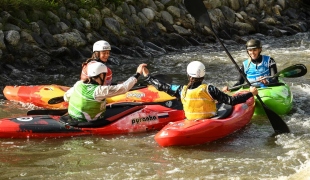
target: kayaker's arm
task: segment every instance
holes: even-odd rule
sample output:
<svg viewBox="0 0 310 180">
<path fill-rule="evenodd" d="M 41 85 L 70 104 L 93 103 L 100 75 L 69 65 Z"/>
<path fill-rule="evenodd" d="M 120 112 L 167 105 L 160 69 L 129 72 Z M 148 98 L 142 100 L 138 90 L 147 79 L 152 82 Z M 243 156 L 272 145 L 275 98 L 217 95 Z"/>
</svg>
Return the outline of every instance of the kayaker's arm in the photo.
<svg viewBox="0 0 310 180">
<path fill-rule="evenodd" d="M 115 85 L 111 85 L 107 86 L 108 85 L 102 86 L 98 86 L 95 91 L 94 94 L 95 99 L 99 101 L 106 98 L 121 94 L 128 92 L 136 83 L 140 75 L 140 73 L 137 73 L 124 82 L 120 84 Z M 63 97 L 64 97 L 64 101 L 69 102 L 71 95 L 74 91 L 75 85 L 67 91 L 65 93 Z"/>
<path fill-rule="evenodd" d="M 230 96 L 219 90 L 219 89 L 212 85 L 208 85 L 208 92 L 212 97 L 214 99 L 221 103 L 229 104 L 230 105 L 234 105 L 245 102 L 245 101 L 253 96 L 254 95 L 250 92 L 242 94 L 235 96 Z"/>
<path fill-rule="evenodd" d="M 183 86 L 179 85 L 174 85 L 162 82 L 155 78 L 149 75 L 148 75 L 145 80 L 148 83 L 154 86 L 157 90 L 166 92 L 167 93 L 172 96 L 179 98 L 182 90 Z"/>
<path fill-rule="evenodd" d="M 131 77 L 124 82 L 116 85 L 102 86 L 98 86 L 95 91 L 94 94 L 96 100 L 101 100 L 106 98 L 111 97 L 128 92 L 136 83 L 138 78 L 140 75 L 138 72 L 137 74 L 132 77 Z"/>
</svg>

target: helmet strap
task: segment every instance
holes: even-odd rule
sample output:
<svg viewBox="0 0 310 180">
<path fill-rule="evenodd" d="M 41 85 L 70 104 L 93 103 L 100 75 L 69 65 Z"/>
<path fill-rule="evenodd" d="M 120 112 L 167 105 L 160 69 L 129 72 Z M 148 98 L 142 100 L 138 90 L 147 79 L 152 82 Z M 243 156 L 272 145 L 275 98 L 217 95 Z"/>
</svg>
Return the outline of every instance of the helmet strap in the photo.
<svg viewBox="0 0 310 180">
<path fill-rule="evenodd" d="M 90 77 L 90 78 L 87 79 L 89 80 L 85 80 L 84 83 L 89 84 L 98 84 L 99 86 L 99 84 L 95 79 L 94 77 Z"/>
<path fill-rule="evenodd" d="M 89 77 L 88 80 L 82 81 L 85 83 L 89 84 L 93 84 L 104 85 L 106 74 L 107 73 L 100 73 L 103 74 L 103 78 L 101 78 L 100 74 L 94 77 Z M 96 80 L 99 78 L 100 79 L 100 83 Z"/>
</svg>

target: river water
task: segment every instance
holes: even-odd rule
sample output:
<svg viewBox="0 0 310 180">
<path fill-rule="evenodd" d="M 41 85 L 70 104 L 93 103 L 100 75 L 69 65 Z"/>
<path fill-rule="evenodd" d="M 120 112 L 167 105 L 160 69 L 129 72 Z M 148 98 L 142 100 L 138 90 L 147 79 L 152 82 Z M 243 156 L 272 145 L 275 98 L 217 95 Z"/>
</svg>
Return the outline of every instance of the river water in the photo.
<svg viewBox="0 0 310 180">
<path fill-rule="evenodd" d="M 229 180 L 250 179 L 305 180 L 310 179 L 310 113 L 309 109 L 310 103 L 310 77 L 309 73 L 302 77 L 283 79 L 290 84 L 294 97 L 294 107 L 290 113 L 282 117 L 290 129 L 292 133 L 274 136 L 272 127 L 267 117 L 261 116 L 254 117 L 249 125 L 237 132 L 220 140 L 202 145 L 185 147 L 171 147 L 165 148 L 158 146 L 154 139 L 156 132 L 113 136 L 93 136 L 51 139 L 0 139 L 0 164 L 1 170 L 0 179 L 149 179 L 225 179 Z M 179 52 L 154 58 L 142 58 L 125 60 L 118 66 L 112 67 L 115 79 L 123 80 L 135 72 L 137 65 L 142 62 L 146 62 L 151 72 L 167 74 L 173 77 L 173 82 L 177 84 L 187 84 L 186 74 L 186 65 L 193 60 L 199 60 L 205 63 L 207 70 L 205 82 L 213 84 L 220 88 L 226 85 L 232 86 L 238 76 L 238 72 L 218 42 L 214 44 L 207 44 L 201 47 L 190 47 Z M 271 55 L 277 62 L 279 71 L 291 65 L 301 63 L 310 68 L 310 33 L 305 33 L 287 37 L 279 38 L 267 37 L 260 35 L 253 35 L 263 41 L 263 54 Z M 28 104 L 22 104 L 0 100 L 0 117 L 11 117 L 24 115 L 28 109 L 35 108 Z M 246 52 L 242 46 L 226 42 L 225 46 L 239 65 L 246 57 Z M 67 86 L 74 83 L 72 79 Z"/>
</svg>

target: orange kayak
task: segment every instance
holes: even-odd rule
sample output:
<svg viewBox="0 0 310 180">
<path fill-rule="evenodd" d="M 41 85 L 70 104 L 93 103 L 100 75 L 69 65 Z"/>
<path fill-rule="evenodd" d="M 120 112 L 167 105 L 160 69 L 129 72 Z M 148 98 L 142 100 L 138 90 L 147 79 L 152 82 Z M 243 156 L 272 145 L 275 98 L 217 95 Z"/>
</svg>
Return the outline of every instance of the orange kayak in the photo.
<svg viewBox="0 0 310 180">
<path fill-rule="evenodd" d="M 48 104 L 48 101 L 53 98 L 63 96 L 64 94 L 70 87 L 57 85 L 32 85 L 30 86 L 6 86 L 3 91 L 3 93 L 7 100 L 15 101 L 25 103 L 30 103 L 36 106 L 40 107 L 53 109 L 64 108 L 68 108 L 68 103 L 63 102 L 56 104 Z M 154 86 L 149 85 L 147 86 L 141 86 L 135 87 L 127 93 L 112 97 L 107 99 L 107 103 L 124 102 L 161 102 L 171 100 L 175 98 L 162 91 L 158 91 Z"/>
<path fill-rule="evenodd" d="M 69 103 L 65 102 L 64 102 L 56 104 L 50 104 L 46 103 L 52 98 L 59 96 L 63 96 L 65 92 L 69 89 L 69 87 L 56 85 L 34 85 L 32 86 L 6 86 L 3 91 L 3 93 L 7 100 L 15 101 L 20 102 L 26 103 L 30 103 L 36 106 L 46 108 L 67 108 Z"/>
</svg>

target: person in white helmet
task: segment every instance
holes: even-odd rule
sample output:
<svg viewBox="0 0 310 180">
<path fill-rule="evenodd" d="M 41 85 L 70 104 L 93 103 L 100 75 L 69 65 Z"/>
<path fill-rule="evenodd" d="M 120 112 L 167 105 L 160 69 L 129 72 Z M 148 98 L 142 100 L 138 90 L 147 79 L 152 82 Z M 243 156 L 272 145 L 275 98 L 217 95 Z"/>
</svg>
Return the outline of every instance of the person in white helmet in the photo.
<svg viewBox="0 0 310 180">
<path fill-rule="evenodd" d="M 247 93 L 235 96 L 230 96 L 221 91 L 213 85 L 207 84 L 202 84 L 205 74 L 205 68 L 204 64 L 198 61 L 194 61 L 189 63 L 187 67 L 187 73 L 189 81 L 188 85 L 174 85 L 161 82 L 157 79 L 149 75 L 149 72 L 147 68 L 144 67 L 143 74 L 146 78 L 147 82 L 155 86 L 158 90 L 167 92 L 169 94 L 176 97 L 182 101 L 183 107 L 187 120 L 196 120 L 209 118 L 215 116 L 217 111 L 216 106 L 216 102 L 228 104 L 233 105 L 245 102 L 246 100 L 255 95 L 257 95 L 258 91 L 255 87 L 251 87 L 249 93 Z"/>
<path fill-rule="evenodd" d="M 135 75 L 124 82 L 120 84 L 114 85 L 105 85 L 107 70 L 107 66 L 99 62 L 95 62 L 88 65 L 87 70 L 87 74 L 88 78 L 84 80 L 77 81 L 74 86 L 67 91 L 64 95 L 64 100 L 69 103 L 68 111 L 69 117 L 69 125 L 80 127 L 95 127 L 104 125 L 110 123 L 105 119 L 106 105 L 106 98 L 125 93 L 131 89 L 136 83 L 138 78 L 142 73 L 142 69 L 148 65 L 144 64 L 140 64 L 138 67 Z"/>
<path fill-rule="evenodd" d="M 261 81 L 254 83 L 251 84 L 260 87 L 268 86 L 268 84 L 275 83 L 279 82 L 277 77 L 264 79 L 265 76 L 272 76 L 276 74 L 277 72 L 277 66 L 275 61 L 272 57 L 265 55 L 261 55 L 262 49 L 262 45 L 260 41 L 256 39 L 251 39 L 247 41 L 246 46 L 247 53 L 249 57 L 248 59 L 244 60 L 241 66 L 241 71 L 244 72 L 249 82 L 253 82 L 259 80 Z M 242 75 L 240 73 L 238 80 L 233 86 L 237 86 L 242 84 L 246 82 L 245 81 Z M 225 92 L 229 91 L 229 89 L 226 85 L 222 90 Z"/>
<path fill-rule="evenodd" d="M 82 62 L 82 70 L 80 78 L 83 80 L 87 79 L 87 66 L 89 63 L 100 62 L 106 64 L 110 55 L 111 48 L 110 44 L 106 41 L 102 40 L 99 40 L 93 44 L 93 53 L 90 59 L 89 57 L 83 64 Z M 107 84 L 105 85 L 110 85 L 112 82 L 112 71 L 108 66 L 107 68 L 106 79 L 105 83 Z"/>
</svg>

